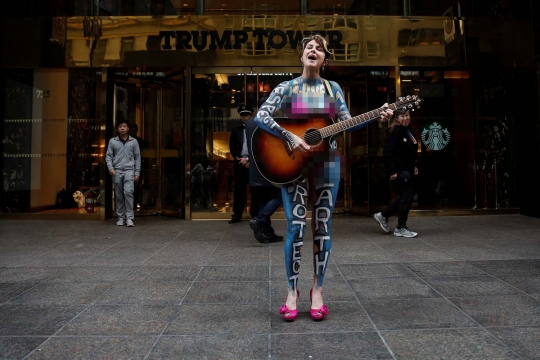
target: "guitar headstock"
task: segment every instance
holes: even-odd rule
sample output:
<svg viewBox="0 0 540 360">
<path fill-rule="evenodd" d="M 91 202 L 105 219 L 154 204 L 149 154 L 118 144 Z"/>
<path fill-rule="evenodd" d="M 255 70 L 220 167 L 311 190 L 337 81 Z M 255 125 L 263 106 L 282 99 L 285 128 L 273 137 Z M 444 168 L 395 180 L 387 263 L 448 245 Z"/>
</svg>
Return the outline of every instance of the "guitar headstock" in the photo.
<svg viewBox="0 0 540 360">
<path fill-rule="evenodd" d="M 421 99 L 416 95 L 409 95 L 405 97 L 400 97 L 396 103 L 394 103 L 396 110 L 404 111 L 408 110 L 413 111 L 420 108 L 420 105 L 425 101 Z"/>
</svg>

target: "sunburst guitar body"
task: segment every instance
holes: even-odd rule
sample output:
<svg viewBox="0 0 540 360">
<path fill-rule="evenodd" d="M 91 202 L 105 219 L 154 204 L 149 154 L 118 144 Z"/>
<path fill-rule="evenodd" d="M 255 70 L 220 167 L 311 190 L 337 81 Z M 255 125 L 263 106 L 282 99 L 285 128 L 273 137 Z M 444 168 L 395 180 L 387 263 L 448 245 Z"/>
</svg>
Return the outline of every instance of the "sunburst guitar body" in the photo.
<svg viewBox="0 0 540 360">
<path fill-rule="evenodd" d="M 263 176 L 272 183 L 279 185 L 293 182 L 301 178 L 303 165 L 308 158 L 321 151 L 329 151 L 329 141 L 318 137 L 318 141 L 310 142 L 306 141 L 311 147 L 309 152 L 290 151 L 287 143 L 281 139 L 259 128 L 254 131 L 252 138 L 252 149 L 255 165 Z M 313 134 L 318 133 L 320 129 L 333 124 L 333 120 L 319 119 L 302 120 L 281 118 L 278 121 L 281 127 L 298 136 L 305 139 L 311 137 L 307 134 Z"/>
</svg>

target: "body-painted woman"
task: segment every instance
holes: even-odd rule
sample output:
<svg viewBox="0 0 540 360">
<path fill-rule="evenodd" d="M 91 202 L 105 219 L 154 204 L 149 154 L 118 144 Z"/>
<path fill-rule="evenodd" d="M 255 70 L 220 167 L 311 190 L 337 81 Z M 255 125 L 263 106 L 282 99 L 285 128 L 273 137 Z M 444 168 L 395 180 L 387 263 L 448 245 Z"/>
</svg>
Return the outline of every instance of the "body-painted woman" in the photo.
<svg viewBox="0 0 540 360">
<path fill-rule="evenodd" d="M 331 250 L 331 222 L 340 180 L 340 155 L 336 148 L 335 141 L 330 140 L 332 144 L 327 151 L 310 154 L 309 161 L 304 165 L 302 180 L 282 187 L 283 206 L 288 221 L 287 236 L 284 252 L 288 283 L 287 299 L 280 311 L 286 321 L 294 321 L 297 315 L 298 281 L 303 241 L 306 229 L 307 204 L 310 199 L 312 206 L 312 217 L 314 280 L 310 293 L 311 303 L 311 315 L 314 320 L 322 320 L 328 313 L 328 308 L 324 304 L 322 296 L 322 288 Z M 351 119 L 341 87 L 333 81 L 326 82 L 319 74 L 328 66 L 329 56 L 332 54 L 325 39 L 319 35 L 312 35 L 302 41 L 302 51 L 300 55 L 303 71 L 300 77 L 279 84 L 260 108 L 255 119 L 260 128 L 286 141 L 290 149 L 301 152 L 310 152 L 310 147 L 303 139 L 280 126 L 272 117 L 275 111 L 280 108 L 286 98 L 291 97 L 292 103 L 296 102 L 299 106 L 291 106 L 292 111 L 305 111 L 308 118 L 310 112 L 320 114 L 334 110 L 339 121 Z M 381 119 L 388 119 L 393 113 L 389 109 L 382 112 Z M 354 130 L 366 125 L 364 123 L 351 129 Z M 321 101 L 321 94 L 329 95 Z"/>
</svg>

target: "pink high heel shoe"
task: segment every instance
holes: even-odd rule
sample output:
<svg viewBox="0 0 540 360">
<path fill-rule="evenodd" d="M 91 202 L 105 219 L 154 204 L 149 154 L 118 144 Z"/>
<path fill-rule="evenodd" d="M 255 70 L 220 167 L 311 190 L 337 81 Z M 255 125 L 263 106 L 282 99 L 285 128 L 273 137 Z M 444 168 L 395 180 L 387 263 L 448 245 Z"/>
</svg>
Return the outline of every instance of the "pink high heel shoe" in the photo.
<svg viewBox="0 0 540 360">
<path fill-rule="evenodd" d="M 299 292 L 297 289 L 297 297 L 296 301 L 297 309 L 291 310 L 284 304 L 279 311 L 280 312 L 278 313 L 283 315 L 283 319 L 290 322 L 295 321 L 298 313 L 298 306 Z"/>
<path fill-rule="evenodd" d="M 317 309 L 310 308 L 310 310 L 311 316 L 314 321 L 319 321 L 324 319 L 329 313 L 329 311 L 325 303 L 321 308 Z M 312 288 L 310 291 L 310 302 L 312 302 Z"/>
</svg>

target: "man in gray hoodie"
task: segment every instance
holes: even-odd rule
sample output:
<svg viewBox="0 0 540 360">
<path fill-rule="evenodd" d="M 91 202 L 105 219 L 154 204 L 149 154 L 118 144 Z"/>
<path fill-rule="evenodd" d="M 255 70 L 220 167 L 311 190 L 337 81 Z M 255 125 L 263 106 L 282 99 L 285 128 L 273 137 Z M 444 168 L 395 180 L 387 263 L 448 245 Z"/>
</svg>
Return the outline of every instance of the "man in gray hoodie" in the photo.
<svg viewBox="0 0 540 360">
<path fill-rule="evenodd" d="M 117 124 L 117 128 L 118 136 L 110 139 L 106 155 L 106 162 L 109 172 L 113 177 L 116 205 L 116 211 L 118 215 L 118 226 L 126 225 L 133 228 L 134 210 L 134 182 L 139 180 L 141 163 L 140 150 L 137 140 L 129 135 L 129 126 L 126 120 L 120 119 Z"/>
</svg>

